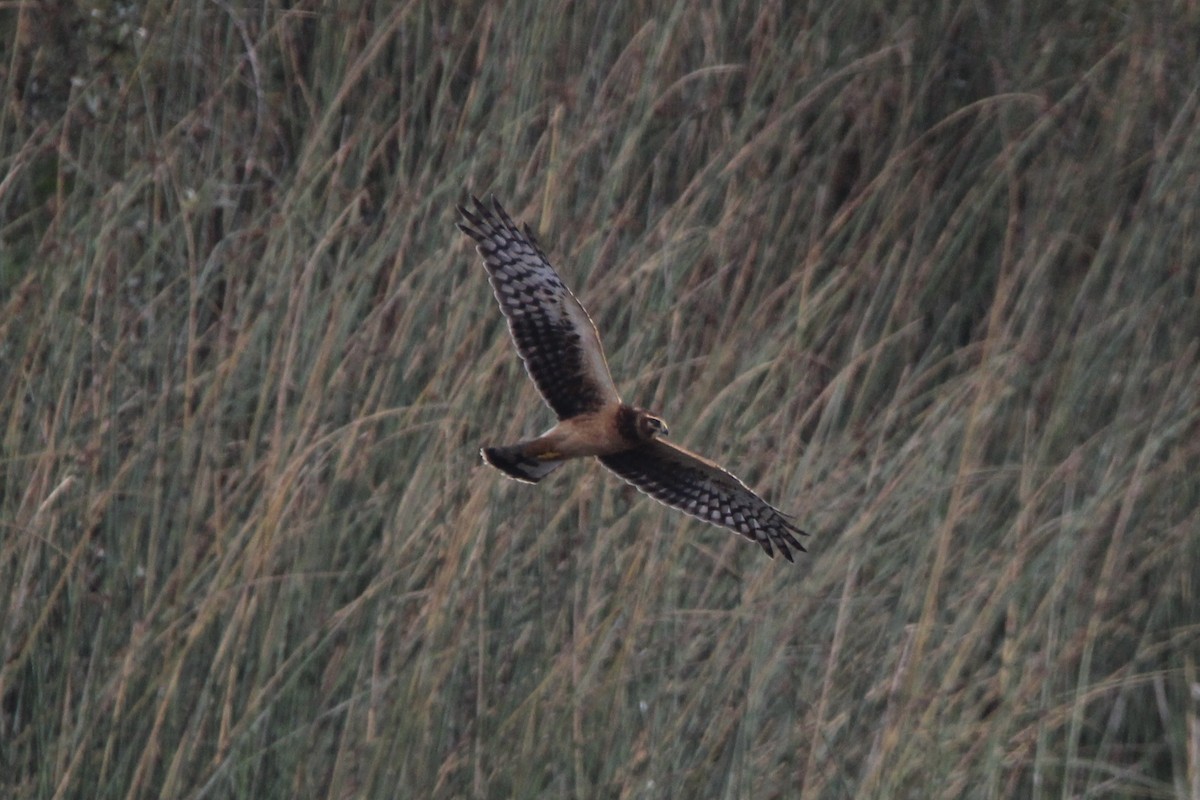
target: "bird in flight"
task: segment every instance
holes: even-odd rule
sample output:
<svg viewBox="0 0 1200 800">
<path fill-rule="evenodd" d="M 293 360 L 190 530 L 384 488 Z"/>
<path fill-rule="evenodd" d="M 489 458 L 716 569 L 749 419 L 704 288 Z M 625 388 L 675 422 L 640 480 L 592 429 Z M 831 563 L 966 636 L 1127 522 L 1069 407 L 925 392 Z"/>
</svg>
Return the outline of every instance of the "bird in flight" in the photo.
<svg viewBox="0 0 1200 800">
<path fill-rule="evenodd" d="M 707 459 L 666 441 L 668 426 L 657 416 L 622 402 L 609 371 L 595 324 L 546 258 L 527 224 L 519 229 L 493 196 L 491 209 L 472 196 L 475 212 L 457 206 L 464 220 L 456 226 L 476 242 L 495 295 L 528 374 L 559 421 L 552 429 L 535 438 L 512 445 L 481 448 L 483 460 L 515 480 L 537 483 L 569 459 L 593 456 L 632 486 L 667 505 L 756 541 L 771 558 L 776 547 L 789 562 L 793 560 L 792 550 L 806 550 L 793 534 L 807 535 L 733 475 Z"/>
</svg>

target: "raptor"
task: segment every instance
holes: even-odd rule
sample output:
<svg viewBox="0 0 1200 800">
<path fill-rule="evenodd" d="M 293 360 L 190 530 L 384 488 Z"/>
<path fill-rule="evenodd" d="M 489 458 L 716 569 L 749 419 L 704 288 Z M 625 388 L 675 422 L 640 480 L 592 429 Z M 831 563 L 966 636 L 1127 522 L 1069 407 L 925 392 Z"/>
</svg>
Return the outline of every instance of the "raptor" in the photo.
<svg viewBox="0 0 1200 800">
<path fill-rule="evenodd" d="M 622 402 L 612 379 L 594 323 L 546 257 L 527 224 L 519 228 L 493 197 L 490 209 L 473 196 L 473 211 L 459 205 L 459 228 L 476 242 L 493 290 L 530 378 L 560 421 L 539 437 L 511 445 L 483 447 L 480 454 L 487 463 L 518 481 L 537 483 L 571 458 L 593 457 L 633 486 L 661 502 L 700 519 L 731 530 L 759 544 L 770 557 L 776 549 L 792 562 L 792 550 L 805 551 L 795 534 L 806 533 L 729 472 L 705 458 L 665 440 L 669 428 L 659 416 Z"/>
</svg>

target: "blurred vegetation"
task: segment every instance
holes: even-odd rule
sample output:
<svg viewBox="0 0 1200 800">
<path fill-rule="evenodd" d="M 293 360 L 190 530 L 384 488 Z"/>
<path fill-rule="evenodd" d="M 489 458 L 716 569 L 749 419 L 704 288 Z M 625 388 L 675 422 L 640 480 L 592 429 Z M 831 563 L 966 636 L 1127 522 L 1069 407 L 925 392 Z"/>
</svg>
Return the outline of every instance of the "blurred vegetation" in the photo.
<svg viewBox="0 0 1200 800">
<path fill-rule="evenodd" d="M 1200 9 L 1193 3 L 580 3 L 28 2 L 0 6 L 0 795 L 13 798 L 386 797 L 1196 797 L 1200 791 Z M 532 226 L 597 322 L 624 397 L 662 412 L 677 440 L 722 461 L 814 533 L 798 565 L 769 560 L 752 544 L 657 505 L 592 464 L 570 465 L 536 488 L 507 482 L 477 459 L 478 446 L 542 430 L 552 421 L 522 372 L 472 247 L 453 227 L 455 202 L 491 192 Z"/>
</svg>

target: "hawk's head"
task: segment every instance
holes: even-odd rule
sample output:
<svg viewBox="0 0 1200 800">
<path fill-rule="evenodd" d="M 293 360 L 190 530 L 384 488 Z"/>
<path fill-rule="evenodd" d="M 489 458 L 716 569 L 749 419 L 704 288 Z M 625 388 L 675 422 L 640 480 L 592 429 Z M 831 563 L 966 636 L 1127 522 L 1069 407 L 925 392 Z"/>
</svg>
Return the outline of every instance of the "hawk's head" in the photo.
<svg viewBox="0 0 1200 800">
<path fill-rule="evenodd" d="M 642 409 L 637 409 L 636 430 L 638 439 L 644 441 L 649 441 L 653 439 L 657 436 L 667 436 L 669 432 L 667 425 L 661 418 L 657 417 Z"/>
<path fill-rule="evenodd" d="M 667 436 L 668 428 L 664 421 L 645 410 L 622 404 L 616 415 L 616 425 L 619 433 L 631 446 L 652 440 L 658 436 Z"/>
</svg>

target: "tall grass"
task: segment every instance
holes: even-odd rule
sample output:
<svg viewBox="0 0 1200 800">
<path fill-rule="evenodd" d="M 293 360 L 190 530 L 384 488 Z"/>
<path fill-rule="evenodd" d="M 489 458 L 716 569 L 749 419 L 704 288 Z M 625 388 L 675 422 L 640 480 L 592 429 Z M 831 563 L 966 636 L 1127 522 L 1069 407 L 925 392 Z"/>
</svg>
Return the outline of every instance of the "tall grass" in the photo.
<svg viewBox="0 0 1200 800">
<path fill-rule="evenodd" d="M 0 250 L 0 793 L 7 797 L 1184 797 L 1200 795 L 1200 55 L 1200 11 L 1192 4 L 798 4 L 316 3 L 176 2 L 11 5 L 1 11 Z M 521 369 L 471 246 L 453 227 L 455 202 L 491 191 L 531 225 L 596 320 L 624 397 L 662 412 L 677 440 L 722 461 L 814 533 L 797 566 L 652 502 L 592 464 L 570 465 L 536 488 L 507 482 L 479 462 L 477 448 L 542 430 L 552 421 Z"/>
</svg>

